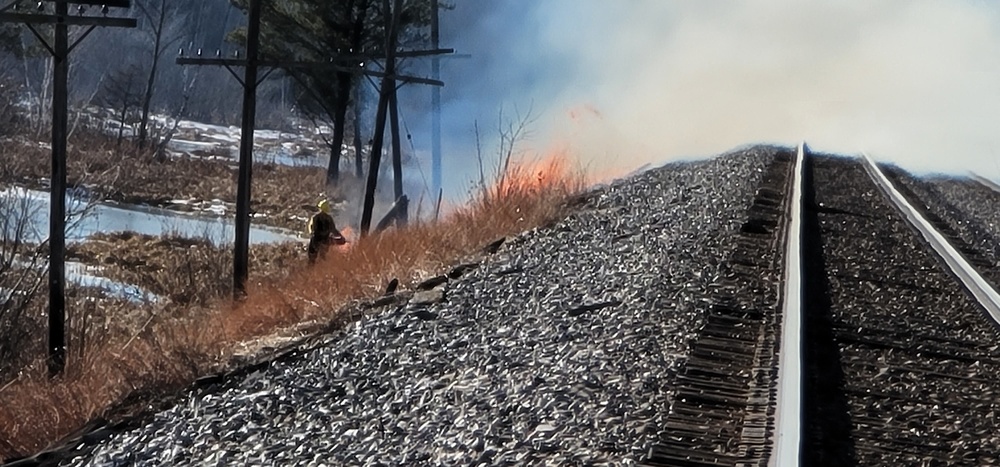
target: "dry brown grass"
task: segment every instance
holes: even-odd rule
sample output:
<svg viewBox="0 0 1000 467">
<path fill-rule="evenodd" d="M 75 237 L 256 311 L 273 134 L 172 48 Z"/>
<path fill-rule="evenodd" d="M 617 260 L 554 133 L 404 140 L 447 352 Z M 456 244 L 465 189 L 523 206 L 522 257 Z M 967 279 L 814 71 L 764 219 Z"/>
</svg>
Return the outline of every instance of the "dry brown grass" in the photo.
<svg viewBox="0 0 1000 467">
<path fill-rule="evenodd" d="M 0 389 L 0 458 L 28 454 L 42 449 L 96 417 L 110 415 L 134 402 L 170 393 L 190 384 L 196 377 L 218 370 L 242 343 L 273 334 L 277 330 L 312 320 L 329 323 L 344 319 L 341 313 L 350 302 L 379 294 L 389 279 L 397 278 L 404 284 L 445 271 L 446 267 L 474 255 L 488 242 L 545 224 L 561 214 L 566 198 L 584 188 L 584 177 L 566 170 L 567 166 L 535 165 L 512 167 L 502 182 L 436 224 L 421 224 L 370 236 L 328 255 L 327 259 L 310 268 L 303 266 L 279 280 L 254 275 L 247 299 L 234 305 L 222 298 L 204 307 L 169 305 L 147 310 L 151 318 L 136 332 L 106 332 L 100 339 L 89 342 L 86 351 L 71 358 L 65 375 L 52 381 L 36 370 Z"/>
<path fill-rule="evenodd" d="M 207 306 L 216 298 L 226 295 L 232 288 L 232 248 L 227 245 L 217 245 L 207 238 L 190 238 L 175 236 L 156 236 L 125 232 L 92 235 L 86 242 L 69 245 L 66 258 L 99 267 L 103 276 L 122 283 L 139 285 L 154 295 L 167 298 L 173 304 Z M 259 244 L 251 246 L 252 278 L 272 282 L 283 278 L 292 267 L 301 263 L 304 252 L 304 244 L 288 242 L 277 244 Z"/>
<path fill-rule="evenodd" d="M 232 161 L 195 158 L 179 158 L 156 161 L 151 154 L 126 143 L 117 148 L 112 138 L 93 132 L 80 131 L 69 142 L 67 162 L 68 183 L 100 187 L 102 196 L 118 202 L 161 206 L 172 199 L 221 200 L 233 204 L 236 196 L 236 167 Z M 254 164 L 252 210 L 267 215 L 254 221 L 301 231 L 302 222 L 294 216 L 309 216 L 302 206 L 312 206 L 325 183 L 325 169 L 317 167 L 294 167 L 271 164 Z M 33 188 L 46 189 L 38 181 L 50 177 L 51 150 L 27 140 L 14 140 L 0 143 L 0 153 L 5 161 L 0 167 L 0 182 L 18 183 Z M 315 192 L 301 188 L 316 187 Z"/>
</svg>

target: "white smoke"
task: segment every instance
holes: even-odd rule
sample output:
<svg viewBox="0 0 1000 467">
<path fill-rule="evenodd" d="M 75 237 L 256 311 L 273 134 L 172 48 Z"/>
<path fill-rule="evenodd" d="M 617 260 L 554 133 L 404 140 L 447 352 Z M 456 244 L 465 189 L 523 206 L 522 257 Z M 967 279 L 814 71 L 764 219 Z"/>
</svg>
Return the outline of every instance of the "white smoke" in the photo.
<svg viewBox="0 0 1000 467">
<path fill-rule="evenodd" d="M 916 172 L 974 172 L 1000 179 L 998 155 L 1000 111 L 1000 6 L 982 1 L 894 0 L 867 1 L 721 0 L 458 0 L 455 11 L 443 13 L 444 43 L 473 58 L 445 63 L 446 164 L 452 174 L 475 178 L 469 152 L 473 119 L 492 129 L 499 106 L 533 106 L 538 119 L 530 145 L 541 151 L 556 145 L 568 146 L 583 164 L 598 172 L 621 173 L 645 164 L 713 155 L 740 145 L 763 142 L 793 145 L 804 139 L 818 150 L 849 154 L 861 151 Z"/>
</svg>

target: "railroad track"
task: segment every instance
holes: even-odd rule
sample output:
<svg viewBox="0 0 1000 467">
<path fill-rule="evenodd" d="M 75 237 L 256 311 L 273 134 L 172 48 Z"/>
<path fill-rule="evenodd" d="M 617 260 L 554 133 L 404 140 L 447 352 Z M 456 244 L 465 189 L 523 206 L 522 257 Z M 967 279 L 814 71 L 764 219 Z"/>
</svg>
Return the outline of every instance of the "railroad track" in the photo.
<svg viewBox="0 0 1000 467">
<path fill-rule="evenodd" d="M 851 159 L 809 154 L 805 146 L 778 155 L 766 173 L 729 262 L 730 273 L 717 286 L 704 325 L 693 342 L 675 383 L 676 393 L 665 425 L 657 427 L 661 442 L 651 449 L 645 466 L 936 465 L 994 465 L 1000 463 L 999 347 L 1000 296 L 982 275 L 991 266 L 902 181 L 905 174 L 881 168 L 869 158 Z"/>
</svg>

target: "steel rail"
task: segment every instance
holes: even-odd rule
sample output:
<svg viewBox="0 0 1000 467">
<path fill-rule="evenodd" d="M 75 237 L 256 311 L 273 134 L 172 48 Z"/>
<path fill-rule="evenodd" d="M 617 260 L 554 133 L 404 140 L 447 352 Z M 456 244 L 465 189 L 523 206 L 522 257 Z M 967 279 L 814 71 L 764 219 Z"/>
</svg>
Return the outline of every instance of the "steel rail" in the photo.
<svg viewBox="0 0 1000 467">
<path fill-rule="evenodd" d="M 969 176 L 975 181 L 989 189 L 994 191 L 1000 194 L 1000 185 L 993 181 L 989 179 L 974 173 L 970 173 Z"/>
<path fill-rule="evenodd" d="M 973 295 L 994 321 L 1000 325 L 1000 294 L 990 285 L 946 238 L 931 225 L 905 198 L 893 185 L 870 156 L 866 153 L 862 153 L 868 173 L 902 213 L 909 222 L 923 237 L 943 260 L 959 280 Z"/>
<path fill-rule="evenodd" d="M 779 369 L 776 394 L 774 451 L 767 465 L 775 467 L 799 466 L 802 424 L 802 312 L 802 277 L 801 258 L 803 186 L 806 144 L 802 142 L 798 148 L 793 173 L 791 197 L 788 201 L 788 222 L 786 232 L 780 343 L 779 352 Z"/>
</svg>

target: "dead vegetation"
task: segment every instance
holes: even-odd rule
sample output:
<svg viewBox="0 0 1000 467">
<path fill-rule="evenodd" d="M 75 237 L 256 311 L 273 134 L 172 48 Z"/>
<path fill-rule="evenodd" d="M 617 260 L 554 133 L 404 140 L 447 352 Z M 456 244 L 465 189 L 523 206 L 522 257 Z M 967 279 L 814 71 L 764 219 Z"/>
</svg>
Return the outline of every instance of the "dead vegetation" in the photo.
<svg viewBox="0 0 1000 467">
<path fill-rule="evenodd" d="M 80 129 L 69 142 L 67 167 L 69 186 L 88 186 L 104 199 L 125 203 L 169 207 L 169 201 L 177 199 L 207 201 L 217 199 L 227 203 L 235 203 L 237 167 L 233 161 L 223 158 L 202 157 L 154 158 L 150 153 L 130 144 L 116 145 L 113 138 L 94 131 Z M 301 217 L 310 215 L 302 206 L 313 206 L 319 193 L 304 191 L 300 187 L 322 187 L 325 179 L 325 170 L 319 167 L 297 167 L 259 163 L 254 165 L 252 210 L 260 215 L 254 222 L 301 231 Z M 43 182 L 50 176 L 50 149 L 35 142 L 16 138 L 0 142 L 0 153 L 4 154 L 4 164 L 0 166 L 0 182 L 20 184 L 29 188 L 47 189 Z"/>
<path fill-rule="evenodd" d="M 214 244 L 206 237 L 194 239 L 176 236 L 161 237 L 125 232 L 95 234 L 85 242 L 68 246 L 67 259 L 98 266 L 101 275 L 122 283 L 140 285 L 148 292 L 176 304 L 206 306 L 215 298 L 226 295 L 232 286 L 232 249 L 228 246 L 222 247 Z M 301 244 L 288 242 L 279 244 L 261 244 L 251 246 L 252 278 L 271 281 L 283 278 L 287 271 L 303 263 L 304 251 Z"/>
<path fill-rule="evenodd" d="M 568 171 L 566 164 L 546 164 L 508 165 L 503 184 L 483 191 L 466 206 L 455 210 L 437 224 L 422 223 L 364 238 L 337 251 L 309 269 L 296 245 L 253 248 L 250 290 L 247 299 L 235 304 L 226 299 L 231 274 L 228 252 L 204 242 L 123 234 L 99 236 L 93 241 L 73 248 L 71 254 L 102 264 L 109 276 L 145 287 L 170 299 L 155 304 L 93 303 L 91 324 L 84 324 L 75 351 L 71 349 L 66 374 L 52 381 L 46 377 L 38 361 L 0 389 L 0 459 L 37 452 L 91 420 L 187 386 L 197 377 L 217 371 L 228 363 L 240 345 L 304 322 L 330 323 L 342 321 L 344 307 L 356 300 L 378 296 L 390 279 L 398 278 L 403 285 L 443 272 L 447 266 L 467 258 L 493 240 L 540 226 L 559 216 L 567 198 L 584 187 L 584 177 Z M 207 175 L 190 168 L 189 180 L 202 180 Z M 79 302 L 70 302 L 73 310 L 81 310 Z"/>
</svg>

